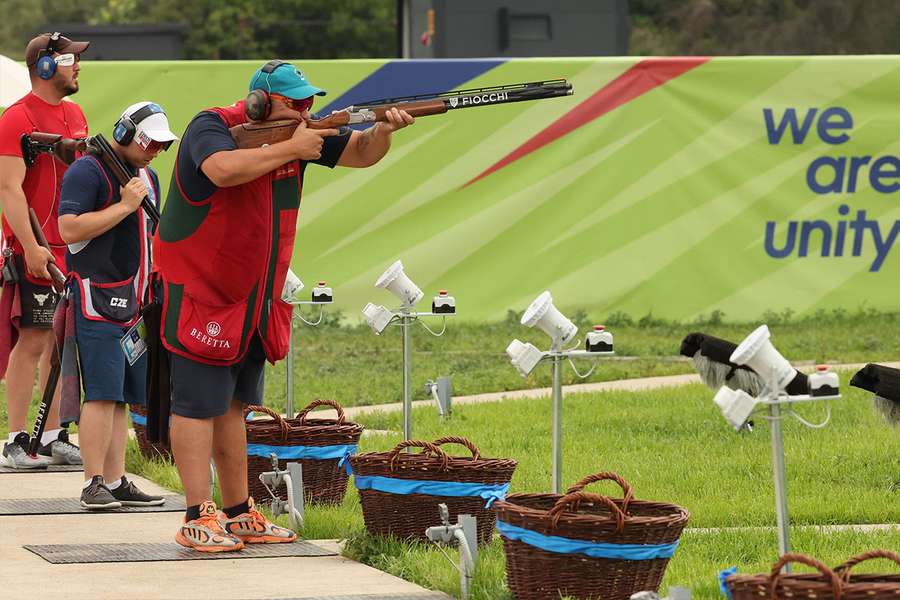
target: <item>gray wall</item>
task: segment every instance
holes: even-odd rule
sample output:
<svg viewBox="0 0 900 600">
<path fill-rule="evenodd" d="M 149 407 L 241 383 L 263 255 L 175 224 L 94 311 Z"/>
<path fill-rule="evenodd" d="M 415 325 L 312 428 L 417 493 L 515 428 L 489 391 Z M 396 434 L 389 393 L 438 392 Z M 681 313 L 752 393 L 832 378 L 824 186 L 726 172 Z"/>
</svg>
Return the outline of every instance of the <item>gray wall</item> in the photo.
<svg viewBox="0 0 900 600">
<path fill-rule="evenodd" d="M 180 24 L 162 25 L 96 26 L 77 24 L 45 25 L 42 31 L 60 31 L 73 40 L 87 40 L 92 43 L 83 56 L 87 60 L 176 60 L 182 58 L 182 35 L 189 27 Z"/>
<path fill-rule="evenodd" d="M 409 55 L 413 58 L 441 58 L 624 55 L 628 53 L 628 0 L 409 0 L 406 4 L 409 41 Z M 433 8 L 435 17 L 435 34 L 431 46 L 422 45 L 420 35 L 427 30 L 427 12 Z"/>
</svg>

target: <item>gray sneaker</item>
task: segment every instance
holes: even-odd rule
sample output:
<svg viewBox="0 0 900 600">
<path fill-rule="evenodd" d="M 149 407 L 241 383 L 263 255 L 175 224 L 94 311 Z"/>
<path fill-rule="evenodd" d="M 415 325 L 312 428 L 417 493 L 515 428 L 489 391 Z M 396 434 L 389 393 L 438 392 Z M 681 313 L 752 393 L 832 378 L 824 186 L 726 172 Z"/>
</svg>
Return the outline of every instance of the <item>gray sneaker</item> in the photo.
<svg viewBox="0 0 900 600">
<path fill-rule="evenodd" d="M 30 440 L 28 434 L 24 432 L 19 432 L 11 443 L 5 443 L 2 452 L 2 456 L 5 466 L 16 469 L 44 469 L 49 465 L 50 461 L 47 457 L 28 454 L 27 450 Z"/>
<path fill-rule="evenodd" d="M 123 475 L 120 485 L 111 491 L 112 496 L 119 501 L 124 506 L 158 506 L 165 503 L 165 498 L 161 496 L 153 496 L 140 491 L 134 483 L 128 480 Z"/>
<path fill-rule="evenodd" d="M 83 465 L 79 447 L 70 442 L 68 431 L 63 428 L 59 433 L 57 439 L 52 441 L 47 444 L 40 447 L 38 455 L 47 458 L 52 465 Z"/>
<path fill-rule="evenodd" d="M 94 510 L 113 509 L 122 507 L 122 503 L 117 500 L 111 493 L 109 489 L 104 485 L 104 481 L 102 475 L 95 475 L 88 486 L 82 490 L 80 501 L 83 508 Z"/>
</svg>

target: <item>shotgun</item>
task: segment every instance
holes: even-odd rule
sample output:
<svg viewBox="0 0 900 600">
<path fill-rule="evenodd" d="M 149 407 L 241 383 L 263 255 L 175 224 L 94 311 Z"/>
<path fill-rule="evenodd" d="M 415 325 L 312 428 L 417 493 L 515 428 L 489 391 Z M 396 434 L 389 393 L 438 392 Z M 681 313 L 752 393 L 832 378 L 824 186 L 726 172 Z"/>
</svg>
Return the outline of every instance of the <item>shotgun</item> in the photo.
<svg viewBox="0 0 900 600">
<path fill-rule="evenodd" d="M 124 187 L 132 177 L 127 167 L 120 157 L 114 152 L 111 145 L 101 133 L 89 138 L 77 139 L 64 138 L 60 135 L 37 132 L 21 136 L 22 153 L 27 167 L 32 166 L 38 154 L 43 153 L 48 153 L 54 156 L 67 165 L 72 163 L 77 157 L 77 152 L 84 152 L 93 156 L 102 161 L 112 172 L 119 185 Z M 160 220 L 160 212 L 146 195 L 142 202 L 142 207 L 153 222 L 154 231 Z"/>
<path fill-rule="evenodd" d="M 40 153 L 46 153 L 55 157 L 63 163 L 69 165 L 78 157 L 78 153 L 83 153 L 86 148 L 86 138 L 70 139 L 58 134 L 51 134 L 39 132 L 33 132 L 29 134 L 25 134 L 20 138 L 20 142 L 24 161 L 27 167 L 31 167 Z"/>
<path fill-rule="evenodd" d="M 357 104 L 318 119 L 310 119 L 305 123 L 309 129 L 328 129 L 351 125 L 386 121 L 385 112 L 394 107 L 404 110 L 414 117 L 442 114 L 457 109 L 568 96 L 573 94 L 572 84 L 563 79 L 488 87 L 448 92 L 386 98 Z M 229 128 L 239 148 L 255 148 L 287 140 L 292 136 L 299 122 L 295 120 L 270 121 L 245 123 Z"/>
</svg>

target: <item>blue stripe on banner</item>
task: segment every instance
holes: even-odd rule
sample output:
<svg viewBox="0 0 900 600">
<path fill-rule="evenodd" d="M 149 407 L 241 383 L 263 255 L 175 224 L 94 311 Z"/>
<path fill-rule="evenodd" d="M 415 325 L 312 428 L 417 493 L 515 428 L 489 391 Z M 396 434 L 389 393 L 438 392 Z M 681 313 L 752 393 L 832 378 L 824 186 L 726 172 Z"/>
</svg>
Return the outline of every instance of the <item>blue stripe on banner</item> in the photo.
<svg viewBox="0 0 900 600">
<path fill-rule="evenodd" d="M 316 112 L 321 116 L 327 115 L 333 110 L 341 110 L 353 104 L 383 98 L 450 91 L 500 65 L 506 60 L 473 60 L 436 60 L 392 61 L 383 65 L 354 86 Z"/>
<path fill-rule="evenodd" d="M 496 524 L 498 530 L 506 538 L 518 541 L 551 552 L 563 554 L 580 554 L 596 558 L 603 558 L 627 560 L 647 560 L 661 558 L 669 558 L 673 556 L 678 545 L 678 540 L 672 543 L 655 545 L 600 543 L 573 539 L 557 536 L 548 536 L 498 520 Z"/>
<path fill-rule="evenodd" d="M 131 419 L 133 424 L 142 426 L 146 427 L 146 417 L 133 412 L 130 413 Z"/>
<path fill-rule="evenodd" d="M 273 453 L 280 459 L 314 459 L 318 460 L 337 459 L 343 459 L 357 452 L 358 445 L 334 445 L 317 447 L 311 446 L 281 446 L 247 443 L 247 455 L 267 458 Z"/>
<path fill-rule="evenodd" d="M 469 497 L 480 497 L 486 499 L 488 508 L 496 500 L 505 498 L 509 488 L 509 484 L 490 484 L 450 482 L 427 480 L 411 480 L 377 476 L 367 476 L 355 475 L 354 483 L 358 490 L 372 490 L 403 495 L 414 494 L 424 494 L 438 496 Z"/>
</svg>

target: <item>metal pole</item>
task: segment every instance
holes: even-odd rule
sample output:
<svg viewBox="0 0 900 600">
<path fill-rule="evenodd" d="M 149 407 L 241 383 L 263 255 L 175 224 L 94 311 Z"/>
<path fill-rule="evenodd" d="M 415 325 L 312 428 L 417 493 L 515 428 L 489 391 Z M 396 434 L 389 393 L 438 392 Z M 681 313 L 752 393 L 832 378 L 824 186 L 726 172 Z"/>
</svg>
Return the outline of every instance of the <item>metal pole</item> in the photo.
<svg viewBox="0 0 900 600">
<path fill-rule="evenodd" d="M 411 411 L 410 378 L 410 352 L 409 329 L 411 322 L 410 316 L 405 315 L 401 315 L 402 342 L 403 360 L 403 427 L 404 441 L 411 439 Z"/>
<path fill-rule="evenodd" d="M 286 359 L 286 406 L 285 411 L 288 418 L 293 418 L 294 414 L 293 377 L 294 358 L 293 335 L 293 308 L 292 306 L 290 325 L 288 349 Z"/>
<path fill-rule="evenodd" d="M 553 493 L 562 494 L 562 422 L 562 355 L 553 355 L 552 376 L 552 452 L 553 458 L 552 475 Z"/>
<path fill-rule="evenodd" d="M 769 405 L 771 436 L 773 467 L 778 534 L 779 554 L 783 555 L 790 552 L 789 527 L 789 518 L 787 500 L 786 473 L 782 430 L 781 423 L 781 407 L 777 402 Z M 791 573 L 790 565 L 785 565 L 784 573 Z"/>
</svg>

